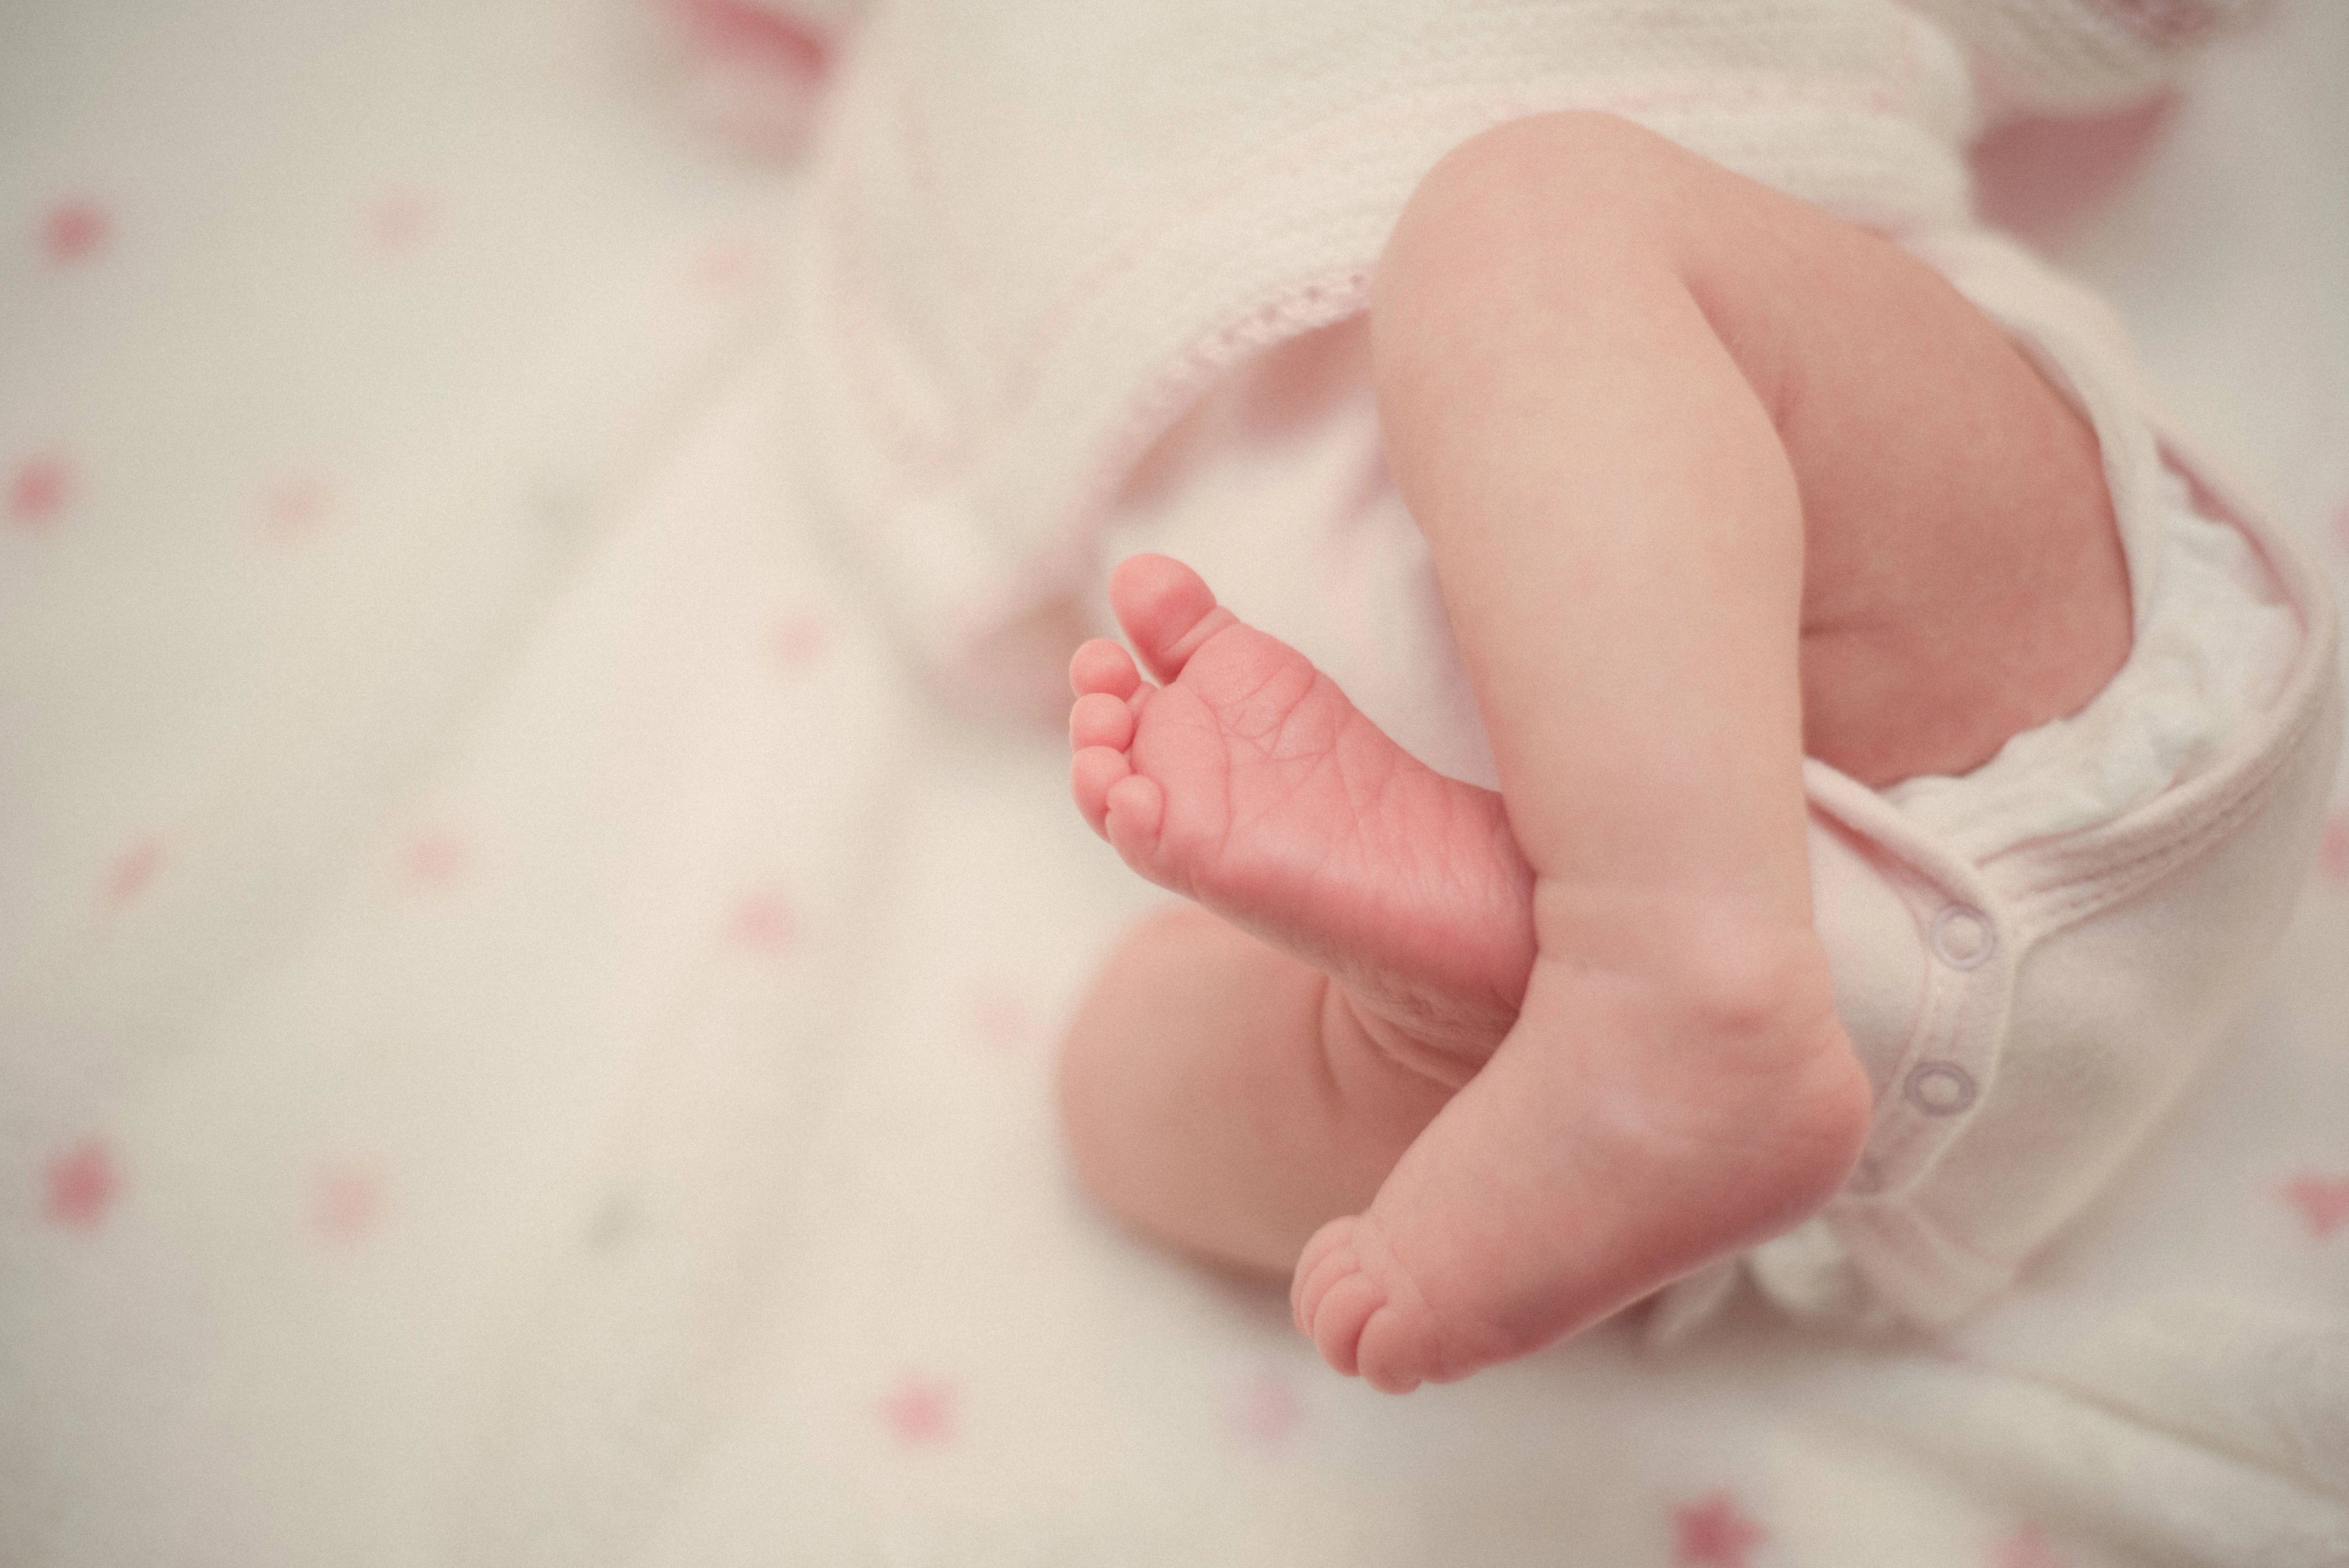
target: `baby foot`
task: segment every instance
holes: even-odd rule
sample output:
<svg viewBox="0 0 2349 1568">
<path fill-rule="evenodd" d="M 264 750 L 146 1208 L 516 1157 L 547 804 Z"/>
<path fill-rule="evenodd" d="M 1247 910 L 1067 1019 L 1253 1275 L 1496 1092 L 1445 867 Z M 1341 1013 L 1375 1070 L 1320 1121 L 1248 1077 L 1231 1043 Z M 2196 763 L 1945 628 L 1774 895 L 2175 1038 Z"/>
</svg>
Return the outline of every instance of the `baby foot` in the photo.
<svg viewBox="0 0 2349 1568">
<path fill-rule="evenodd" d="M 1823 951 L 1812 931 L 1779 934 L 1762 965 L 1724 966 L 1722 954 L 1764 951 L 1744 936 L 1655 948 L 1710 954 L 1691 969 L 1601 964 L 1571 939 L 1547 944 L 1535 963 L 1534 883 L 1495 794 L 1435 774 L 1402 751 L 1295 651 L 1239 622 L 1186 567 L 1140 556 L 1112 577 L 1112 606 L 1160 686 L 1150 686 L 1114 643 L 1089 642 L 1072 660 L 1072 789 L 1081 812 L 1136 871 L 1334 975 L 1365 1017 L 1395 1025 L 1388 1047 L 1459 1091 L 1403 1155 L 1366 1212 L 1325 1225 L 1299 1260 L 1291 1298 L 1298 1321 L 1333 1367 L 1392 1392 L 1456 1378 L 1573 1333 L 1699 1266 L 1784 1231 L 1832 1196 L 1856 1158 L 1871 1114 L 1871 1090 L 1835 1016 Z M 1695 931 L 1703 923 L 1642 914 L 1617 923 L 1634 930 Z"/>
<path fill-rule="evenodd" d="M 1516 1025 L 1488 1062 L 1407 1150 L 1365 1213 L 1330 1222 L 1309 1242 L 1294 1274 L 1292 1313 L 1333 1367 L 1391 1393 L 1459 1378 L 1579 1331 L 1687 1273 L 1784 1232 L 1833 1196 L 1857 1159 L 1871 1115 L 1871 1088 L 1837 1021 L 1816 936 L 1802 932 L 1727 988 L 1608 973 L 1543 952 Z"/>
<path fill-rule="evenodd" d="M 1333 975 L 1363 1006 L 1403 1032 L 1393 1047 L 1446 1082 L 1462 1082 L 1514 1018 L 1533 954 L 1529 875 L 1495 794 L 1435 773 L 1397 747 L 1299 652 L 1239 621 L 1190 569 L 1162 556 L 1136 556 L 1112 576 L 1112 607 L 1159 686 L 1148 685 L 1123 648 L 1104 639 L 1086 644 L 1072 659 L 1072 790 L 1081 813 L 1136 872 Z"/>
</svg>

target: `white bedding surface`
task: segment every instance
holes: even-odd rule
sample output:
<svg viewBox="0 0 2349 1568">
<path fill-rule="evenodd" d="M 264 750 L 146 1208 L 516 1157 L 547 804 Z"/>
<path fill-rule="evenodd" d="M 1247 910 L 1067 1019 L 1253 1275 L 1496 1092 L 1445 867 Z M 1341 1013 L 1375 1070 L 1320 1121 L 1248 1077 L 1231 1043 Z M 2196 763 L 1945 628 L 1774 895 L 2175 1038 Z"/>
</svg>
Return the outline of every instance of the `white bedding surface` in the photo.
<svg viewBox="0 0 2349 1568">
<path fill-rule="evenodd" d="M 1854 1346 L 1744 1314 L 1666 1354 L 1619 1325 L 1464 1386 L 1389 1401 L 1322 1370 L 1272 1287 L 1214 1276 L 1119 1236 L 1073 1191 L 1050 1130 L 1051 1040 L 1119 925 L 1154 903 L 1067 808 L 1060 738 L 957 709 L 916 679 L 787 493 L 789 347 L 761 310 L 793 198 L 787 176 L 719 162 L 672 114 L 639 14 L 620 5 L 417 3 L 365 18 L 257 0 L 176 8 L 45 0 L 0 10 L 0 1563 L 33 1564 L 1498 1564 L 2333 1565 L 2349 1556 L 2349 815 L 2338 815 L 2273 978 L 2173 1129 L 2012 1302 L 1949 1344 Z M 2349 13 L 2301 0 L 2215 57 L 2132 184 L 2064 244 L 2065 260 L 2116 299 L 2176 412 L 2344 581 L 2349 560 Z"/>
</svg>

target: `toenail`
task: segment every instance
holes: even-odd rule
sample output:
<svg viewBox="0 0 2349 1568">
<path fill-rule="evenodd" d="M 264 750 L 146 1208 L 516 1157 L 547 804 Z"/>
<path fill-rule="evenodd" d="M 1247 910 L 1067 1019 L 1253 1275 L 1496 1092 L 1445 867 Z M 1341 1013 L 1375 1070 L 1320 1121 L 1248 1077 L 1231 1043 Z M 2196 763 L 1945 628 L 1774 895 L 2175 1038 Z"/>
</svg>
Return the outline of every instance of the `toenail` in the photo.
<svg viewBox="0 0 2349 1568">
<path fill-rule="evenodd" d="M 1904 1095 L 1912 1105 L 1928 1115 L 1944 1117 L 1958 1114 L 1970 1107 L 1977 1097 L 1977 1087 L 1971 1076 L 1964 1068 L 1948 1061 L 1927 1061 L 1911 1069 L 1903 1085 Z"/>
<path fill-rule="evenodd" d="M 1940 911 L 1930 927 L 1930 943 L 1936 954 L 1945 963 L 1960 970 L 1971 970 L 1988 960 L 1996 947 L 1995 932 L 1990 921 L 1979 911 L 1961 904 L 1952 904 Z"/>
</svg>

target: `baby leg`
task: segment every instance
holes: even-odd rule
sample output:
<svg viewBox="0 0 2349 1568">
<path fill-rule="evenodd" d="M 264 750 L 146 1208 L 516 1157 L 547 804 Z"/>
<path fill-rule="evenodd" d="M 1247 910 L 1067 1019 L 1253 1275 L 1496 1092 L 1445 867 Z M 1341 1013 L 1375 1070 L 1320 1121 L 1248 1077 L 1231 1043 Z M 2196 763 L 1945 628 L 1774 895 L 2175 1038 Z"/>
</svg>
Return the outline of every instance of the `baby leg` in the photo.
<svg viewBox="0 0 2349 1568">
<path fill-rule="evenodd" d="M 1079 1174 L 1096 1200 L 1128 1222 L 1195 1253 L 1287 1275 L 1311 1233 L 1333 1216 L 1359 1211 L 1451 1093 L 1451 1085 L 1406 1064 L 1371 1037 L 1342 991 L 1323 973 L 1193 905 L 1159 913 L 1131 933 L 1101 970 L 1069 1031 L 1061 1057 L 1061 1095 L 1069 1146 Z"/>
<path fill-rule="evenodd" d="M 2083 702 L 2119 657 L 2040 661 L 2033 684 L 1951 724 L 1919 701 L 1953 660 L 1934 635 L 1971 594 L 1951 576 L 1953 529 L 1997 527 L 1962 480 L 1979 444 L 2013 433 L 2013 514 L 2078 549 L 2044 570 L 2050 602 L 2074 603 L 2083 570 L 2117 563 L 2091 440 L 1998 333 L 1917 263 L 1875 239 L 1606 117 L 1571 114 L 1506 127 L 1446 160 L 1415 195 L 1383 260 L 1372 319 L 1390 459 L 1429 542 L 1499 767 L 1509 820 L 1533 872 L 1537 956 L 1518 1021 L 1489 1061 L 1404 1154 L 1365 1213 L 1325 1227 L 1299 1263 L 1295 1306 L 1331 1364 L 1390 1389 L 1454 1377 L 1571 1333 L 1688 1270 L 1775 1234 L 1813 1210 L 1839 1186 L 1866 1136 L 1870 1090 L 1838 1025 L 1810 911 L 1800 769 L 1805 746 L 1893 779 L 1937 760 L 1982 761 L 1994 738 Z M 1816 651 L 1865 651 L 1819 693 L 1820 725 L 1806 725 Z"/>
</svg>

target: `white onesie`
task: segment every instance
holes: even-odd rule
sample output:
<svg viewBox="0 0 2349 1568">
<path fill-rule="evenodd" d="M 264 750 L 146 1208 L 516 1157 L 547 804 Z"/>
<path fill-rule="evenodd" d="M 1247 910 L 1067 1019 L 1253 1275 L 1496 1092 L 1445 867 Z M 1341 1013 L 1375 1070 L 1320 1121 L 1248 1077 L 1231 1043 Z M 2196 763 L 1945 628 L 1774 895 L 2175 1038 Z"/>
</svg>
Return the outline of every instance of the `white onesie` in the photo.
<svg viewBox="0 0 2349 1568">
<path fill-rule="evenodd" d="M 2018 738 L 1974 775 L 1872 791 L 1815 762 L 1808 767 L 1815 903 L 1846 1023 L 1877 1087 L 1878 1109 L 1866 1154 L 1847 1190 L 1798 1229 L 1673 1289 L 1655 1321 L 1669 1332 L 1705 1315 L 1742 1274 L 1800 1315 L 1944 1325 L 1983 1302 L 2098 1191 L 2172 1103 L 2248 989 L 2303 879 L 2335 756 L 2339 703 L 2333 617 L 2313 574 L 2153 424 L 2117 331 L 2094 302 L 1970 222 L 1962 149 L 1979 126 L 1978 65 L 2009 102 L 2100 103 L 2158 82 L 2194 19 L 2224 5 L 1938 4 L 1964 36 L 1887 0 L 1557 0 L 1483 5 L 1458 0 L 1203 0 L 1141 12 L 1077 0 L 908 0 L 860 34 L 826 117 L 792 322 L 819 460 L 805 495 L 866 563 L 907 642 L 974 691 L 1057 714 L 1071 635 L 1108 561 L 1146 544 L 1189 559 L 1238 612 L 1309 652 L 1371 717 L 1434 767 L 1489 785 L 1491 769 L 1416 531 L 1383 475 L 1359 325 L 1371 268 L 1404 198 L 1438 155 L 1494 122 L 1568 106 L 1621 112 L 1726 165 L 1901 239 L 2005 326 L 2095 426 L 2130 567 L 2137 643 L 2120 676 L 2083 714 Z"/>
</svg>

